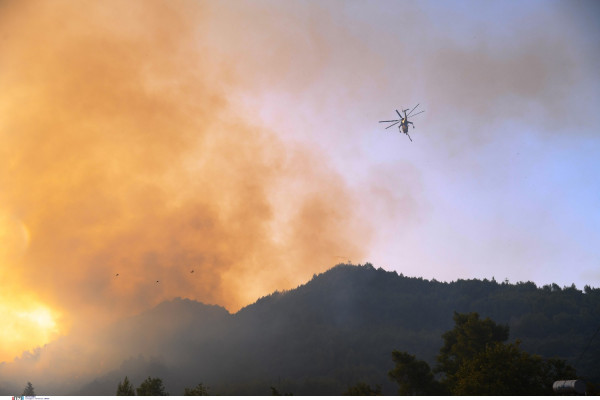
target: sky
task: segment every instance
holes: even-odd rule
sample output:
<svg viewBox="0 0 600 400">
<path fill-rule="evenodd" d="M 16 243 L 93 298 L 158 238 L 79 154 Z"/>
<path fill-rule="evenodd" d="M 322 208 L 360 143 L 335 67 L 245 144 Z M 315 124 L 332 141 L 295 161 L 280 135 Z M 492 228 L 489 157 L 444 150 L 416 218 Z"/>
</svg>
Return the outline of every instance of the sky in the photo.
<svg viewBox="0 0 600 400">
<path fill-rule="evenodd" d="M 447 281 L 477 278 L 596 287 L 600 286 L 600 112 L 600 5 L 594 1 L 226 1 L 4 1 L 0 1 L 0 228 L 0 309 L 4 321 L 0 331 L 0 362 L 66 335 L 146 310 L 165 300 L 181 297 L 224 306 L 232 312 L 276 290 L 292 289 L 340 262 L 365 263 L 407 275 Z M 395 110 L 417 106 L 426 112 L 415 117 L 411 139 L 377 121 L 395 119 Z"/>
</svg>

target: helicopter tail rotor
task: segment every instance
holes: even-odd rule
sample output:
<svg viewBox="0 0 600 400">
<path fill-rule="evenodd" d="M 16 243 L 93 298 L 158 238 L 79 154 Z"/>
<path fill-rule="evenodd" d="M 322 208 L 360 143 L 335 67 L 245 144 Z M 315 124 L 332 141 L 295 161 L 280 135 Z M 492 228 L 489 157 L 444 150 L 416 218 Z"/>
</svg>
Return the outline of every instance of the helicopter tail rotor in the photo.
<svg viewBox="0 0 600 400">
<path fill-rule="evenodd" d="M 408 114 L 408 116 L 411 116 L 412 112 L 418 107 L 420 103 L 416 105 Z"/>
<path fill-rule="evenodd" d="M 413 117 L 421 113 L 425 112 L 425 110 L 424 110 L 422 111 L 421 111 L 413 115 L 409 115 L 409 117 Z"/>
</svg>

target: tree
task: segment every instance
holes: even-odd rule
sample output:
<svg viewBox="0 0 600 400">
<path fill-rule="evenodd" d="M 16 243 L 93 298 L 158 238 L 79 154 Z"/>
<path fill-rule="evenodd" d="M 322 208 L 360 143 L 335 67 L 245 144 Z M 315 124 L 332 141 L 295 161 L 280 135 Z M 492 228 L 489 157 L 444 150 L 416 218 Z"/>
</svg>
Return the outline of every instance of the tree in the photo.
<svg viewBox="0 0 600 400">
<path fill-rule="evenodd" d="M 519 341 L 515 343 L 493 343 L 487 346 L 485 350 L 472 358 L 463 362 L 460 367 L 452 394 L 457 395 L 468 395 L 523 396 L 532 395 L 545 396 L 553 394 L 552 387 L 553 382 L 557 380 L 575 378 L 574 370 L 566 365 L 564 361 L 555 359 L 545 360 L 538 356 L 529 354 L 519 349 Z"/>
<path fill-rule="evenodd" d="M 194 388 L 185 388 L 184 391 L 184 395 L 187 396 L 209 396 L 208 387 L 204 386 L 201 382 Z"/>
<path fill-rule="evenodd" d="M 444 343 L 437 358 L 438 364 L 435 370 L 445 375 L 441 382 L 436 381 L 428 365 L 409 354 L 396 351 L 392 353 L 397 368 L 389 372 L 390 377 L 400 383 L 399 394 L 425 395 L 430 394 L 475 395 L 552 395 L 552 382 L 559 380 L 576 378 L 575 371 L 562 360 L 554 358 L 548 359 L 522 351 L 519 347 L 520 342 L 510 343 L 502 343 L 508 339 L 508 327 L 497 324 L 488 318 L 480 320 L 477 313 L 463 314 L 454 313 L 455 328 L 443 334 Z"/>
<path fill-rule="evenodd" d="M 351 387 L 349 387 L 347 391 L 342 394 L 348 396 L 373 396 L 377 395 L 378 396 L 382 395 L 381 385 L 377 385 L 374 389 L 364 382 L 360 382 L 355 385 Z"/>
<path fill-rule="evenodd" d="M 32 384 L 28 381 L 26 386 L 23 391 L 22 396 L 35 396 L 35 392 Z"/>
<path fill-rule="evenodd" d="M 168 394 L 165 390 L 164 386 L 160 378 L 152 378 L 149 376 L 136 390 L 137 396 L 168 396 Z"/>
<path fill-rule="evenodd" d="M 457 378 L 457 374 L 461 365 L 465 360 L 469 360 L 486 349 L 489 344 L 502 342 L 508 339 L 509 329 L 507 325 L 498 325 L 489 318 L 482 320 L 479 317 L 478 313 L 460 314 L 455 312 L 453 318 L 455 322 L 455 327 L 442 335 L 444 342 L 437 358 L 438 364 L 434 371 L 443 373 L 445 376 L 443 383 L 452 391 L 454 385 Z"/>
<path fill-rule="evenodd" d="M 398 395 L 439 395 L 443 394 L 443 388 L 435 379 L 429 366 L 425 361 L 417 360 L 415 356 L 408 353 L 395 350 L 392 353 L 392 358 L 395 363 L 395 368 L 388 373 L 389 377 L 399 384 Z"/>
<path fill-rule="evenodd" d="M 127 375 L 122 382 L 119 382 L 116 394 L 118 396 L 134 396 L 135 394 L 133 387 L 128 379 Z"/>
</svg>

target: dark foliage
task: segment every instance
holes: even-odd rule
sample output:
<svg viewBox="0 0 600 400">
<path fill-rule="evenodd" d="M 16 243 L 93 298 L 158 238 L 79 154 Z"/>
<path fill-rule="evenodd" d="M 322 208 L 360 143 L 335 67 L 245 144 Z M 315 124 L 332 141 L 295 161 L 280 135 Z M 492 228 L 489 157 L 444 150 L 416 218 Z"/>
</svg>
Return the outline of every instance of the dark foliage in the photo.
<svg viewBox="0 0 600 400">
<path fill-rule="evenodd" d="M 434 379 L 428 364 L 407 353 L 395 351 L 392 354 L 396 366 L 389 374 L 399 385 L 399 395 L 441 395 L 445 394 L 478 396 L 489 395 L 501 396 L 530 395 L 553 395 L 552 385 L 556 380 L 576 378 L 574 369 L 559 359 L 547 359 L 522 351 L 519 347 L 519 343 L 503 343 L 508 337 L 508 328 L 497 324 L 488 318 L 480 320 L 477 313 L 454 314 L 455 327 L 443 335 L 444 344 L 440 350 L 436 370 L 444 375 L 440 383 Z"/>
<path fill-rule="evenodd" d="M 545 396 L 553 394 L 552 385 L 556 380 L 574 379 L 576 378 L 573 368 L 566 365 L 564 361 L 556 359 L 543 359 L 536 355 L 532 355 L 521 350 L 518 343 L 506 343 L 492 342 L 484 350 L 470 359 L 463 362 L 453 381 L 452 394 L 478 396 L 486 395 L 501 396 L 521 396 L 532 395 Z"/>
<path fill-rule="evenodd" d="M 127 376 L 126 375 L 123 381 L 124 382 L 119 382 L 117 389 L 116 395 L 119 396 L 131 396 L 135 395 L 135 393 L 133 387 L 130 382 Z"/>
<path fill-rule="evenodd" d="M 444 374 L 444 383 L 451 391 L 456 384 L 458 373 L 461 366 L 465 363 L 486 350 L 487 346 L 506 341 L 509 335 L 509 326 L 499 325 L 490 319 L 480 320 L 479 315 L 475 313 L 463 314 L 454 313 L 455 327 L 442 335 L 444 343 L 437 357 L 438 366 L 434 370 Z"/>
<path fill-rule="evenodd" d="M 168 393 L 166 392 L 161 378 L 156 378 L 148 377 L 136 390 L 136 394 L 139 396 L 168 396 Z"/>
<path fill-rule="evenodd" d="M 407 395 L 416 396 L 424 395 L 429 396 L 446 394 L 444 388 L 440 383 L 436 381 L 430 367 L 426 362 L 416 359 L 416 357 L 405 352 L 394 350 L 391 355 L 396 367 L 388 373 L 390 378 L 398 383 L 398 394 L 405 396 Z"/>
<path fill-rule="evenodd" d="M 184 395 L 187 396 L 209 396 L 208 387 L 205 386 L 201 383 L 196 386 L 197 387 L 191 388 L 185 388 L 184 391 Z"/>
<path fill-rule="evenodd" d="M 35 391 L 33 386 L 31 382 L 27 382 L 27 384 L 22 393 L 23 396 L 35 396 Z"/>
</svg>

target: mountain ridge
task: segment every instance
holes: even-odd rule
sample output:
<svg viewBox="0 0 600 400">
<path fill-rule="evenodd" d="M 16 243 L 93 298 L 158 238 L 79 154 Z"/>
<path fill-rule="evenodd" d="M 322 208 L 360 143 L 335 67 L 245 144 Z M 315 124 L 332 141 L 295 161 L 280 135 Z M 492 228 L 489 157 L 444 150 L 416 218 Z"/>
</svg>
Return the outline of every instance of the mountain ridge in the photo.
<svg viewBox="0 0 600 400">
<path fill-rule="evenodd" d="M 339 264 L 294 289 L 274 292 L 232 314 L 220 306 L 208 305 L 188 299 L 175 298 L 119 323 L 106 337 L 106 343 L 118 343 L 122 352 L 121 362 L 70 393 L 82 395 L 113 395 L 119 381 L 127 375 L 135 386 L 149 375 L 162 377 L 170 394 L 181 394 L 184 387 L 193 387 L 201 382 L 209 386 L 211 394 L 270 394 L 270 386 L 276 386 L 280 392 L 299 394 L 339 394 L 359 381 L 382 386 L 383 394 L 395 394 L 396 387 L 386 376 L 392 366 L 391 353 L 394 349 L 411 353 L 433 365 L 442 341 L 441 334 L 453 327 L 453 312 L 474 312 L 510 327 L 510 340 L 520 339 L 524 350 L 548 357 L 561 357 L 572 363 L 579 361 L 580 374 L 598 380 L 600 372 L 593 364 L 594 357 L 600 356 L 600 345 L 594 344 L 582 360 L 577 360 L 600 318 L 600 289 L 587 288 L 582 292 L 573 287 L 545 286 L 541 288 L 530 282 L 509 283 L 484 280 L 459 280 L 449 283 L 410 277 L 365 265 Z"/>
</svg>

